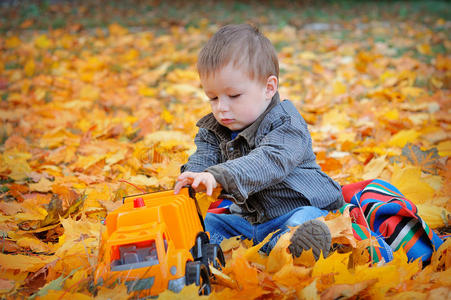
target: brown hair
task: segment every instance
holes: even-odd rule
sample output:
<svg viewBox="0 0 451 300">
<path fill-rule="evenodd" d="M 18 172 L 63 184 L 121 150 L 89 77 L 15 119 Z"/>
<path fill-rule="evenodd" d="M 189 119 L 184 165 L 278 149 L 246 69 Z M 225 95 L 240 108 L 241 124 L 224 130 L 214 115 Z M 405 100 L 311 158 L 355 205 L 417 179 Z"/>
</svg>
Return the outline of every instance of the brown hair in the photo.
<svg viewBox="0 0 451 300">
<path fill-rule="evenodd" d="M 268 77 L 272 75 L 279 77 L 279 65 L 276 51 L 271 43 L 256 27 L 246 24 L 240 24 L 238 25 L 227 25 L 219 29 L 200 51 L 197 64 L 197 68 L 200 76 L 209 76 L 232 61 L 234 67 L 243 66 L 249 77 L 265 83 Z"/>
</svg>

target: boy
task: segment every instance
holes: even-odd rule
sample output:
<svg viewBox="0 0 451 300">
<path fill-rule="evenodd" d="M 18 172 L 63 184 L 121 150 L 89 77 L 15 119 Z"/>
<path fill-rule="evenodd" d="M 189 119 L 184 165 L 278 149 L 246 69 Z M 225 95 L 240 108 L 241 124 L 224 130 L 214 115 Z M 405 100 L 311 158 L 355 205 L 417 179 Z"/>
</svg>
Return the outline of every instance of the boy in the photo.
<svg viewBox="0 0 451 300">
<path fill-rule="evenodd" d="M 223 188 L 220 198 L 232 200 L 231 214 L 207 214 L 205 220 L 206 230 L 210 232 L 212 243 L 220 243 L 223 239 L 239 235 L 259 243 L 271 232 L 277 231 L 261 250 L 269 254 L 281 235 L 289 230 L 287 226 L 299 226 L 293 235 L 289 249 L 293 256 L 299 256 L 303 251 L 311 248 L 317 260 L 321 251 L 326 258 L 332 241 L 329 230 L 323 222 L 314 219 L 327 214 L 331 210 L 338 209 L 344 204 L 340 185 L 323 173 L 315 160 L 310 135 L 305 122 L 290 100 L 280 101 L 278 91 L 279 66 L 276 52 L 271 42 L 255 28 L 247 24 L 223 26 L 207 43 L 200 52 L 197 67 L 204 91 L 210 100 L 212 112 L 198 121 L 199 130 L 195 138 L 197 150 L 182 167 L 182 173 L 178 178 L 174 189 L 176 194 L 184 186 L 188 184 L 198 191 L 204 189 L 209 196 L 218 184 Z"/>
</svg>

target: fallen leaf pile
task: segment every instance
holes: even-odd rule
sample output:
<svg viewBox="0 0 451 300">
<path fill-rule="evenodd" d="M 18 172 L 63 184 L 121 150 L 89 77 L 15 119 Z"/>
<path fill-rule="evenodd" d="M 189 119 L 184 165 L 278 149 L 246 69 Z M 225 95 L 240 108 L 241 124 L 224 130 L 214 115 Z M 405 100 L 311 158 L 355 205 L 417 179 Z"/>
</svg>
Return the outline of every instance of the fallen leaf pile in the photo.
<svg viewBox="0 0 451 300">
<path fill-rule="evenodd" d="M 126 288 L 122 284 L 112 287 L 94 286 L 92 277 L 97 261 L 101 221 L 107 213 L 121 205 L 122 196 L 138 192 L 135 186 L 148 191 L 171 189 L 182 165 L 194 149 L 195 122 L 209 111 L 209 105 L 203 93 L 195 67 L 198 51 L 220 25 L 201 16 L 196 24 L 166 24 L 164 30 L 154 27 L 132 30 L 111 21 L 107 28 L 86 29 L 75 26 L 61 29 L 12 31 L 0 36 L 0 151 L 0 296 L 7 298 L 29 297 L 54 299 L 127 298 Z M 449 32 L 451 23 L 440 18 L 425 24 L 408 20 L 368 20 L 364 16 L 334 24 L 318 23 L 303 25 L 271 26 L 262 19 L 261 29 L 277 48 L 280 61 L 280 97 L 291 99 L 309 124 L 317 159 L 323 170 L 342 185 L 372 178 L 381 178 L 392 183 L 419 207 L 419 215 L 440 234 L 449 234 L 451 203 L 451 64 Z M 408 263 L 405 252 L 397 251 L 393 261 L 382 265 L 370 265 L 365 241 L 357 242 L 352 235 L 349 216 L 331 215 L 329 219 L 335 241 L 349 245 L 349 251 L 335 251 L 327 258 L 315 262 L 311 252 L 304 252 L 301 257 L 293 260 L 287 249 L 290 234 L 283 236 L 269 256 L 262 256 L 258 251 L 259 247 L 232 239 L 223 244 L 228 260 L 223 271 L 216 271 L 211 299 L 292 299 L 335 299 L 341 297 L 360 297 L 406 299 L 445 299 L 451 292 L 451 246 L 450 239 L 434 254 L 431 264 L 423 269 L 418 261 Z M 194 287 L 187 287 L 178 296 L 187 299 L 197 292 Z M 209 198 L 201 197 L 203 206 L 208 205 Z M 161 298 L 175 296 L 166 291 Z"/>
</svg>

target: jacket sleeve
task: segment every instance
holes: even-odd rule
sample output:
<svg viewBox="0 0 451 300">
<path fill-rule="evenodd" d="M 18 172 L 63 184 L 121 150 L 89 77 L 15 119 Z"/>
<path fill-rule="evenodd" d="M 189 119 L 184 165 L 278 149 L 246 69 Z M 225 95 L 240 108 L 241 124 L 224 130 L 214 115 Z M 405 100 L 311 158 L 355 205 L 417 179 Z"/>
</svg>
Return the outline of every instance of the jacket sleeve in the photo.
<svg viewBox="0 0 451 300">
<path fill-rule="evenodd" d="M 212 166 L 206 170 L 214 175 L 215 179 L 220 183 L 225 191 L 233 196 L 238 204 L 244 203 L 248 196 L 280 182 L 302 162 L 313 159 L 314 161 L 314 154 L 307 149 L 312 147 L 310 135 L 305 124 L 291 116 L 285 115 L 279 118 L 276 122 L 272 123 L 268 133 L 264 135 L 260 142 L 256 141 L 256 147 L 247 155 Z M 312 153 L 312 156 L 307 154 Z"/>
<path fill-rule="evenodd" d="M 188 162 L 181 167 L 181 172 L 189 171 L 196 172 L 203 172 L 206 168 L 219 163 L 220 153 L 219 142 L 215 135 L 211 132 L 203 128 L 199 128 L 194 141 L 197 147 L 196 152 L 189 157 Z"/>
</svg>

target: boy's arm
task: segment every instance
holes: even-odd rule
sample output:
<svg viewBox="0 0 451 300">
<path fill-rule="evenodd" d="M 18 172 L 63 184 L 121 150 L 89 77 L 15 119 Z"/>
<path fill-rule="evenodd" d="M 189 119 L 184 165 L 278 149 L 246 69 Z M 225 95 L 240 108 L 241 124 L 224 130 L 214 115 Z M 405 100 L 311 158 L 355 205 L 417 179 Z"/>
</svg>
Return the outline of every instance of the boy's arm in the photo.
<svg viewBox="0 0 451 300">
<path fill-rule="evenodd" d="M 218 183 L 222 186 L 225 191 L 233 196 L 238 204 L 244 203 L 248 196 L 280 182 L 297 166 L 304 161 L 316 160 L 311 149 L 312 145 L 310 135 L 305 124 L 298 120 L 288 116 L 284 116 L 275 126 L 248 155 L 206 168 L 206 171 L 212 173 Z"/>
<path fill-rule="evenodd" d="M 219 163 L 220 153 L 219 143 L 216 137 L 210 132 L 206 129 L 200 127 L 194 141 L 197 148 L 195 153 L 188 158 L 188 162 L 181 167 L 181 173 L 188 171 L 195 172 L 203 172 L 207 168 L 211 166 L 215 165 Z"/>
</svg>

